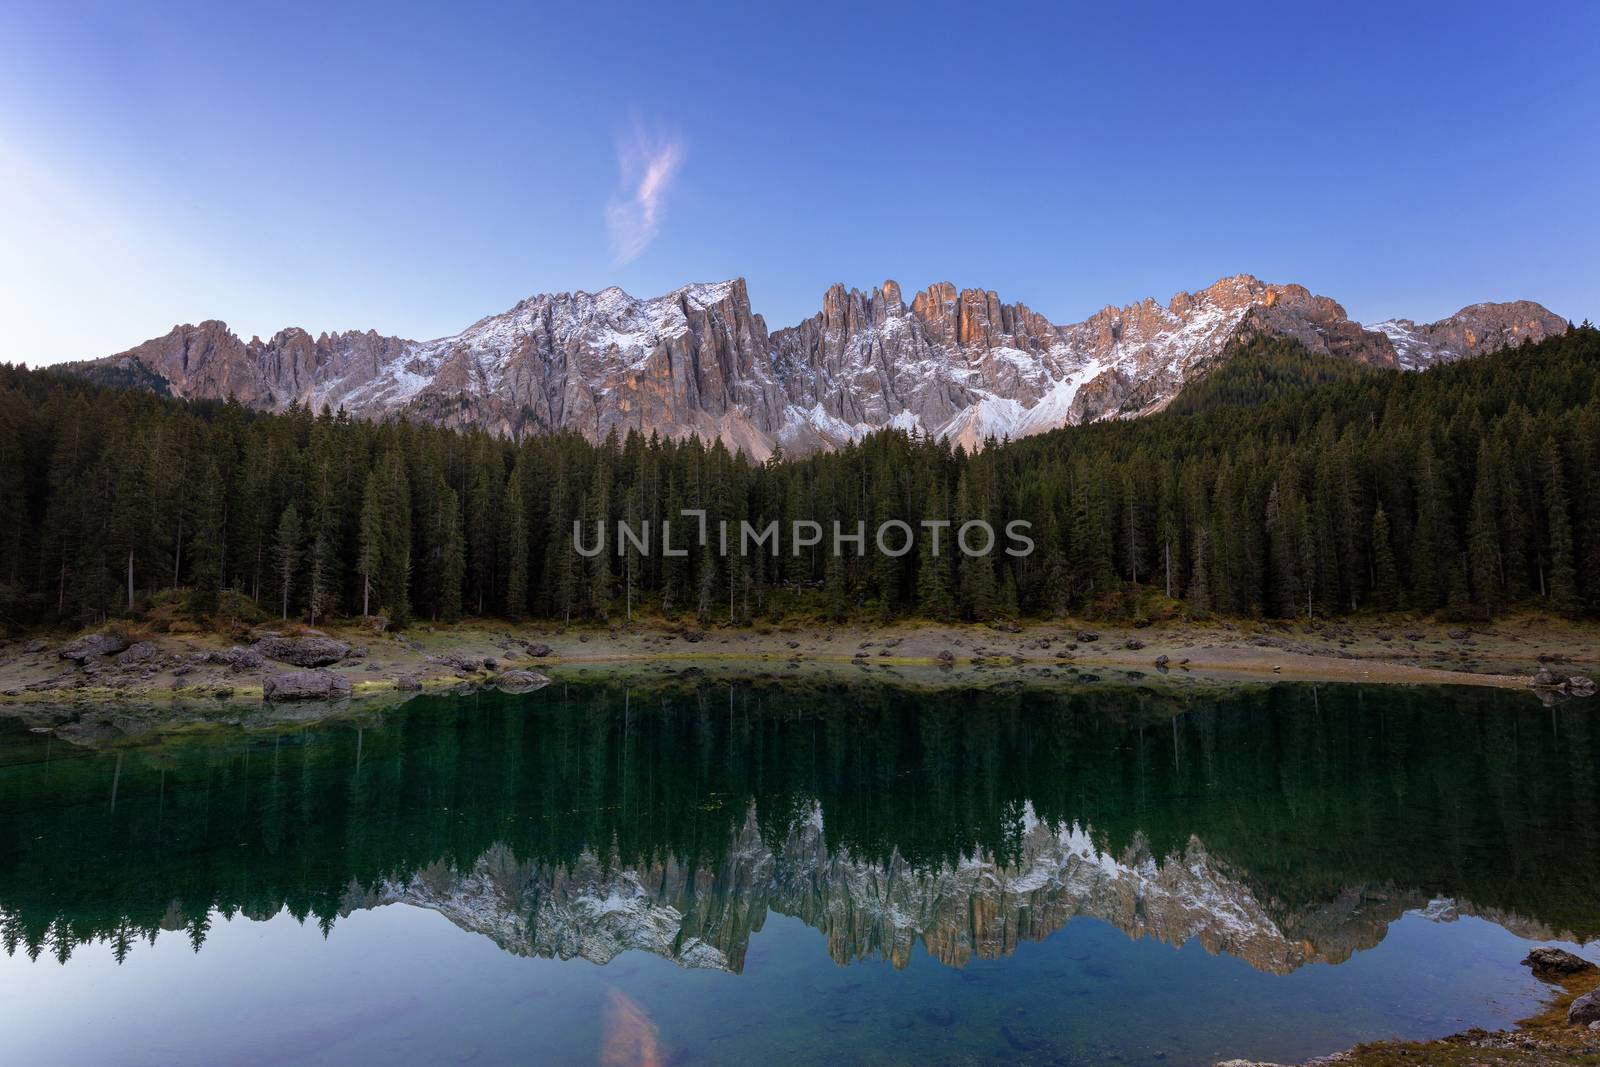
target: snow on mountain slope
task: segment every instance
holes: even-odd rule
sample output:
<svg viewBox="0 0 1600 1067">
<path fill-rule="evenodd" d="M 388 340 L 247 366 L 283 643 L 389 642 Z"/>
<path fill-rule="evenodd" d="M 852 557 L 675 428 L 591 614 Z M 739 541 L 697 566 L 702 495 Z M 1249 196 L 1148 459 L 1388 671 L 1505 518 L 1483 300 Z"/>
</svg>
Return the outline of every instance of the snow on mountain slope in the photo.
<svg viewBox="0 0 1600 1067">
<path fill-rule="evenodd" d="M 1447 362 L 1558 334 L 1567 328 L 1567 322 L 1531 300 L 1506 303 L 1469 305 L 1443 321 L 1420 325 L 1408 319 L 1392 319 L 1372 324 L 1367 328 L 1384 334 L 1394 346 L 1400 366 L 1406 369 L 1423 369 L 1436 363 Z"/>
<path fill-rule="evenodd" d="M 1561 332 L 1565 322 L 1532 302 L 1473 305 L 1436 324 L 1391 320 L 1363 329 L 1329 298 L 1240 274 L 1159 305 L 1155 300 L 1104 309 L 1083 322 L 1058 327 L 1022 304 L 1005 304 L 992 292 L 938 283 L 916 294 L 908 306 L 893 280 L 867 292 L 831 287 L 817 316 L 769 334 L 741 279 L 689 285 L 655 298 L 637 299 L 619 289 L 533 296 L 450 337 L 420 342 L 359 332 L 312 335 L 296 328 L 245 343 L 218 321 L 176 327 L 167 335 L 87 366 L 133 366 L 163 379 L 176 397 L 225 397 L 270 411 L 300 405 L 340 407 L 363 419 L 402 416 L 516 436 L 556 429 L 573 429 L 593 439 L 634 429 L 681 438 L 694 433 L 763 458 L 780 444 L 790 455 L 837 447 L 884 428 L 943 437 L 968 448 L 1096 419 L 1137 416 L 1165 407 L 1195 372 L 1226 352 L 1230 343 L 1265 334 L 1292 338 L 1314 352 L 1380 365 L 1414 369 Z"/>
</svg>

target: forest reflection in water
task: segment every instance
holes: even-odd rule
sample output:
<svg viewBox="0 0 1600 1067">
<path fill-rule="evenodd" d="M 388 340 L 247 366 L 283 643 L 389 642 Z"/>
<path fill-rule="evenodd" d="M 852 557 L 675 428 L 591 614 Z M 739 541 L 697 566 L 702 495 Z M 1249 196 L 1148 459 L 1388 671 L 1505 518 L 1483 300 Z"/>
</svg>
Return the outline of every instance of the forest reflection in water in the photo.
<svg viewBox="0 0 1600 1067">
<path fill-rule="evenodd" d="M 642 688 L 559 684 L 535 693 L 422 696 L 392 710 L 286 732 L 222 732 L 96 751 L 0 727 L 0 930 L 7 952 L 66 959 L 84 942 L 106 941 L 119 961 L 161 930 L 183 930 L 199 950 L 215 917 L 291 915 L 330 930 L 352 913 L 396 901 L 434 910 L 516 955 L 607 961 L 636 948 L 689 967 L 738 972 L 769 914 L 789 915 L 822 932 L 835 962 L 880 958 L 905 967 L 917 946 L 947 965 L 1004 957 L 1086 915 L 1128 934 L 1235 956 L 1261 971 L 1285 974 L 1314 961 L 1338 963 L 1380 942 L 1391 922 L 1415 908 L 1434 919 L 1475 914 L 1524 937 L 1586 940 L 1600 931 L 1600 742 L 1583 704 L 1545 708 L 1517 692 L 1283 685 L 1194 698 L 1143 690 L 1003 694 L 715 684 L 701 681 Z"/>
</svg>

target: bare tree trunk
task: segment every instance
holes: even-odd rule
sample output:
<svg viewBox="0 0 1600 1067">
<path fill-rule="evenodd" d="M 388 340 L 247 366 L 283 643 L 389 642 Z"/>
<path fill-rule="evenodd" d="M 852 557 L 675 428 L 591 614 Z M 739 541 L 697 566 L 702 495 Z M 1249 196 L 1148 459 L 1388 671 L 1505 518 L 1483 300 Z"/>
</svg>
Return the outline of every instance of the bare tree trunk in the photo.
<svg viewBox="0 0 1600 1067">
<path fill-rule="evenodd" d="M 369 615 L 370 581 L 370 572 L 363 575 L 363 601 L 362 614 L 364 618 Z"/>
<path fill-rule="evenodd" d="M 132 613 L 134 606 L 134 551 L 130 548 L 127 561 L 127 609 Z"/>
</svg>

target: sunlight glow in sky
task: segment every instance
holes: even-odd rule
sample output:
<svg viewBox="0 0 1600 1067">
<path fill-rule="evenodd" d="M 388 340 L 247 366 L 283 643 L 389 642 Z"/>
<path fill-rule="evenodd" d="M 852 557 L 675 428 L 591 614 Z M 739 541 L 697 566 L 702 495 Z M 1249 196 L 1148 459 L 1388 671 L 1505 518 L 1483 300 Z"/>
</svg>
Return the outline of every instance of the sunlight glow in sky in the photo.
<svg viewBox="0 0 1600 1067">
<path fill-rule="evenodd" d="M 312 331 L 371 328 L 418 339 L 450 334 L 533 293 L 619 286 L 645 297 L 694 281 L 741 276 L 773 329 L 815 313 L 829 283 L 867 288 L 893 276 L 909 294 L 938 279 L 991 289 L 1061 322 L 1245 272 L 1335 296 L 1357 319 L 1438 318 L 1476 300 L 1536 299 L 1569 318 L 1600 317 L 1600 63 L 1600 7 L 1575 1 L 1508 9 L 1501 5 L 857 5 L 536 5 L 88 4 L 21 0 L 0 9 L 0 360 L 40 363 L 107 355 L 184 323 L 220 317 L 246 338 L 298 324 Z"/>
</svg>

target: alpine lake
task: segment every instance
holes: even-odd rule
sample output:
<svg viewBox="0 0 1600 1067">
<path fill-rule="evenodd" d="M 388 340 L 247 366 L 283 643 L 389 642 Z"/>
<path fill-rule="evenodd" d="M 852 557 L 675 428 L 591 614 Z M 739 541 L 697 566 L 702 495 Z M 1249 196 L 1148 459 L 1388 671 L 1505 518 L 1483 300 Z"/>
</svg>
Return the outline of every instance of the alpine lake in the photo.
<svg viewBox="0 0 1600 1067">
<path fill-rule="evenodd" d="M 1519 961 L 1536 944 L 1559 944 L 1592 957 L 1600 925 L 1600 723 L 1586 700 L 1546 706 L 1529 693 L 1483 689 L 1277 684 L 1178 695 L 1135 684 L 1053 690 L 930 690 L 673 677 L 660 683 L 559 681 L 536 692 L 431 694 L 298 725 L 199 729 L 87 745 L 0 721 L 0 1061 L 19 1064 L 704 1064 L 875 1063 L 1207 1065 L 1232 1056 L 1292 1062 L 1380 1038 L 1422 1038 L 1515 1024 L 1550 995 Z"/>
</svg>

